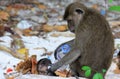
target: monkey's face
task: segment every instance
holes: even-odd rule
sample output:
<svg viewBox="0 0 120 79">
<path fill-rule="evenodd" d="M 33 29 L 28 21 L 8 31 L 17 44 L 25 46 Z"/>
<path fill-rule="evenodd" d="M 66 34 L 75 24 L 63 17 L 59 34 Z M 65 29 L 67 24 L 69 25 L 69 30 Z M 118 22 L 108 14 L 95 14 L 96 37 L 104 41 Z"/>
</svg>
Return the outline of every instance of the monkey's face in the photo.
<svg viewBox="0 0 120 79">
<path fill-rule="evenodd" d="M 83 17 L 85 13 L 84 9 L 85 11 L 86 9 L 87 8 L 83 6 L 85 5 L 80 4 L 76 5 L 77 4 L 72 4 L 66 8 L 64 15 L 64 20 L 67 20 L 68 25 L 68 29 L 72 32 L 74 33 L 76 28 L 76 26 L 77 28 L 79 24 Z"/>
<path fill-rule="evenodd" d="M 38 74 L 45 74 L 49 65 L 51 64 L 51 61 L 48 59 L 46 58 L 42 58 L 44 59 L 39 60 L 37 64 L 37 68 Z"/>
<path fill-rule="evenodd" d="M 75 32 L 75 29 L 79 24 L 81 20 L 83 15 L 82 16 L 83 12 L 83 11 L 78 8 L 79 9 L 75 9 L 72 14 L 69 15 L 67 19 L 68 27 L 69 28 L 71 32 Z"/>
</svg>

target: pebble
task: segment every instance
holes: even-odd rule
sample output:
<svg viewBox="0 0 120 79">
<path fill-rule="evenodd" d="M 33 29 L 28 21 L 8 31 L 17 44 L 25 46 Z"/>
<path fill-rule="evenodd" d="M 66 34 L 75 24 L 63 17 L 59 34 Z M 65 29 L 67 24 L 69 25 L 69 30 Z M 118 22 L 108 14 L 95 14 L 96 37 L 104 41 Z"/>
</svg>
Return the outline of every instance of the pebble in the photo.
<svg viewBox="0 0 120 79">
<path fill-rule="evenodd" d="M 46 23 L 47 22 L 43 16 L 31 16 L 30 18 L 31 20 L 36 22 L 39 23 Z"/>
<path fill-rule="evenodd" d="M 17 27 L 20 29 L 26 29 L 31 27 L 33 25 L 31 24 L 26 20 L 23 20 L 21 21 L 17 24 Z"/>
</svg>

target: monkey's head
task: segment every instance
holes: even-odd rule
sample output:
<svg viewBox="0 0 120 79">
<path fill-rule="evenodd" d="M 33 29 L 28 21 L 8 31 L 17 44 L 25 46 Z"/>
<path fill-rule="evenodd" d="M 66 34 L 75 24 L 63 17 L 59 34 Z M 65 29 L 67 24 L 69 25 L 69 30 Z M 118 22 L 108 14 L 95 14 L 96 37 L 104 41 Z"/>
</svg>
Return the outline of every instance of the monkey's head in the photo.
<svg viewBox="0 0 120 79">
<path fill-rule="evenodd" d="M 46 74 L 47 69 L 50 64 L 52 64 L 50 60 L 46 58 L 42 58 L 44 59 L 39 60 L 37 64 L 37 68 L 38 74 Z"/>
<path fill-rule="evenodd" d="M 75 32 L 75 28 L 79 25 L 80 22 L 83 18 L 86 13 L 84 12 L 87 12 L 87 7 L 86 7 L 82 4 L 78 2 L 76 2 L 71 4 L 66 8 L 63 19 L 66 20 L 67 20 L 69 30 L 74 33 Z"/>
</svg>

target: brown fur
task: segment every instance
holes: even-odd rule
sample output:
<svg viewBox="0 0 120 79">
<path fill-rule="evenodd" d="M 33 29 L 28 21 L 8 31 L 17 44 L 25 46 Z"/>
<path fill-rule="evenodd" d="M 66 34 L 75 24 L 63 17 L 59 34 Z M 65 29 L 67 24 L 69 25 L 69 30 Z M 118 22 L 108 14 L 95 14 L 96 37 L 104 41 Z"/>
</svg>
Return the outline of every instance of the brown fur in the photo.
<svg viewBox="0 0 120 79">
<path fill-rule="evenodd" d="M 75 42 L 73 45 L 73 49 L 67 54 L 59 61 L 51 66 L 50 70 L 54 72 L 56 70 L 63 65 L 65 65 L 69 64 L 73 75 L 78 76 L 84 76 L 84 72 L 81 69 L 82 66 L 86 65 L 91 67 L 93 71 L 91 72 L 93 72 L 89 79 L 92 79 L 94 73 L 95 73 L 94 71 L 96 71 L 100 73 L 102 72 L 102 69 L 104 69 L 108 70 L 109 66 L 110 66 L 111 62 L 113 56 L 114 44 L 112 33 L 108 23 L 105 18 L 105 17 L 100 14 L 96 11 L 92 9 L 87 8 L 87 7 L 80 3 L 76 2 L 71 4 L 66 8 L 66 10 L 64 15 L 64 19 L 68 21 L 68 28 L 73 32 L 75 32 Z M 77 8 L 78 10 L 76 11 L 81 12 L 79 10 L 83 11 L 80 14 L 75 12 Z M 74 25 L 74 29 L 73 27 Z"/>
</svg>

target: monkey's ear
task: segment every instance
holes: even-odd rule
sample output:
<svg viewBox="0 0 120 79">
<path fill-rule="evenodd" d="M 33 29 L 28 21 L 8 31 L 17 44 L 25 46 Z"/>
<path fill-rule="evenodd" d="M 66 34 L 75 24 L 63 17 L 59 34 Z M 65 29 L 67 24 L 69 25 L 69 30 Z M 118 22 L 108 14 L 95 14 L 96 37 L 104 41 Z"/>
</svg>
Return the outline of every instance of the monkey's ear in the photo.
<svg viewBox="0 0 120 79">
<path fill-rule="evenodd" d="M 78 14 L 83 14 L 85 12 L 79 8 L 78 8 L 74 10 L 76 11 L 75 12 Z"/>
</svg>

